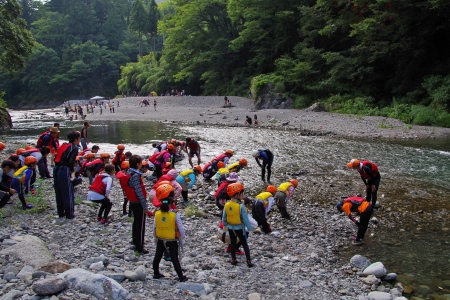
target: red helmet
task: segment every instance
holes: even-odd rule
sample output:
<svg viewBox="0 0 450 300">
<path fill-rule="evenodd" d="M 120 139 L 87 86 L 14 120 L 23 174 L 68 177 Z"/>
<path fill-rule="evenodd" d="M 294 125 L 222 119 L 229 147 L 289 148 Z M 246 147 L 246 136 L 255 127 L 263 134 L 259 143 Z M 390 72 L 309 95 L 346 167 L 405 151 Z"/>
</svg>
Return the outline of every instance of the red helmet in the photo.
<svg viewBox="0 0 450 300">
<path fill-rule="evenodd" d="M 168 197 L 171 192 L 174 191 L 174 187 L 170 184 L 162 184 L 161 186 L 160 184 L 156 190 L 156 197 L 160 200 L 162 200 Z"/>
<path fill-rule="evenodd" d="M 166 162 L 164 166 L 166 168 L 171 168 L 172 167 L 172 163 L 170 162 Z"/>
<path fill-rule="evenodd" d="M 118 150 L 125 150 L 125 145 L 121 144 L 120 143 L 117 147 Z"/>
<path fill-rule="evenodd" d="M 248 163 L 246 159 L 244 158 L 242 158 L 239 160 L 239 164 L 243 166 L 247 166 Z"/>
<path fill-rule="evenodd" d="M 234 152 L 232 151 L 234 150 L 228 149 L 224 152 L 230 156 L 233 156 Z"/>
<path fill-rule="evenodd" d="M 228 184 L 226 192 L 230 197 L 244 190 L 244 186 L 240 183 L 233 183 L 229 185 Z"/>
<path fill-rule="evenodd" d="M 266 192 L 274 193 L 277 192 L 277 188 L 273 185 L 269 185 L 268 187 L 267 185 Z"/>
<path fill-rule="evenodd" d="M 217 166 L 220 170 L 220 168 L 224 168 L 225 167 L 225 163 L 223 161 L 219 161 L 217 164 Z"/>
<path fill-rule="evenodd" d="M 298 181 L 296 179 L 292 179 L 288 181 L 296 188 L 298 185 Z"/>
<path fill-rule="evenodd" d="M 37 161 L 37 159 L 33 156 L 27 156 L 25 159 L 25 164 L 27 165 L 32 163 L 36 163 Z"/>
</svg>

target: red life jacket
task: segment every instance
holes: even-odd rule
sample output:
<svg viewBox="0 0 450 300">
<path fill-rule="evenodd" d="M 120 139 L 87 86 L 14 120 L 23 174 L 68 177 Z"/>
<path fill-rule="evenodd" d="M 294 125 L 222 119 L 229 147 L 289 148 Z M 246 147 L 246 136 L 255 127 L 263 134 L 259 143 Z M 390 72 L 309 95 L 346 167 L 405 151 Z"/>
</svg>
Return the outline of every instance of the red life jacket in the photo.
<svg viewBox="0 0 450 300">
<path fill-rule="evenodd" d="M 214 195 L 214 197 L 222 199 L 227 199 L 230 197 L 226 197 L 225 194 L 227 195 L 226 192 L 226 187 L 231 183 L 227 181 L 223 181 L 220 185 L 218 189 Z"/>
<path fill-rule="evenodd" d="M 107 185 L 103 182 L 103 178 L 104 178 L 110 175 L 106 174 L 98 174 L 98 177 L 97 175 L 89 188 L 92 191 L 102 195 L 105 195 Z"/>
<path fill-rule="evenodd" d="M 130 173 L 128 174 L 120 175 L 119 181 L 122 188 L 125 194 L 125 195 L 130 202 L 138 203 L 139 201 L 136 194 L 135 190 L 128 185 L 130 184 L 128 184 L 132 174 Z M 146 200 L 147 196 L 147 195 L 144 183 L 143 182 L 141 177 L 140 179 L 140 183 L 143 195 Z"/>
<path fill-rule="evenodd" d="M 155 185 L 159 184 L 159 182 L 164 181 L 168 181 L 170 182 L 174 180 L 174 178 L 166 174 L 162 176 L 161 176 L 155 184 L 153 188 L 157 189 L 155 187 Z"/>
<path fill-rule="evenodd" d="M 165 164 L 164 158 L 165 154 L 170 152 L 168 150 L 164 150 L 158 153 L 159 155 L 157 156 L 154 164 L 161 164 L 161 166 L 164 162 Z"/>
<path fill-rule="evenodd" d="M 70 143 L 64 143 L 58 148 L 56 156 L 54 160 L 55 163 L 60 163 L 62 156 L 67 149 L 73 145 Z"/>
<path fill-rule="evenodd" d="M 211 163 L 209 162 L 205 164 L 202 170 L 202 172 L 208 171 L 207 170 L 210 165 L 211 167 Z"/>
<path fill-rule="evenodd" d="M 156 159 L 160 153 L 161 152 L 157 152 L 153 154 L 149 157 L 149 161 L 153 163 L 154 165 L 156 161 Z"/>
<path fill-rule="evenodd" d="M 90 171 L 91 171 L 92 176 L 94 176 L 103 170 L 105 166 L 102 159 L 98 158 L 100 159 L 95 159 L 94 161 L 88 162 L 84 167 Z"/>
<path fill-rule="evenodd" d="M 358 211 L 358 207 L 364 202 L 362 201 L 366 201 L 366 199 L 361 197 L 353 196 L 354 197 L 350 197 L 344 200 L 344 203 L 346 203 L 350 202 L 352 205 L 351 211 L 353 212 L 357 212 Z"/>
<path fill-rule="evenodd" d="M 374 177 L 378 175 L 378 169 L 377 165 L 369 161 L 361 161 L 361 163 L 362 167 L 369 166 L 371 166 L 372 174 Z M 358 169 L 358 171 L 360 174 L 362 178 L 366 179 L 370 179 L 371 177 L 362 170 L 362 168 Z"/>
<path fill-rule="evenodd" d="M 40 135 L 36 143 L 36 147 L 39 148 L 41 148 L 43 145 L 43 139 L 45 135 L 50 134 L 50 131 L 46 131 Z"/>
<path fill-rule="evenodd" d="M 41 151 L 37 148 L 31 148 L 33 149 L 23 150 L 20 154 L 21 156 L 26 157 L 30 155 L 32 153 L 39 152 Z"/>
<path fill-rule="evenodd" d="M 91 150 L 92 149 L 88 148 L 84 150 L 79 153 L 79 156 L 85 156 L 86 154 L 86 152 L 90 152 Z"/>
<path fill-rule="evenodd" d="M 221 154 L 214 159 L 214 161 L 218 162 L 219 161 L 224 161 L 225 158 L 228 157 L 227 153 L 223 153 Z"/>
<path fill-rule="evenodd" d="M 123 160 L 124 162 L 125 158 L 125 154 L 124 156 L 123 151 L 116 151 L 115 154 L 115 156 L 112 161 L 113 164 L 118 164 L 120 165 Z"/>
</svg>

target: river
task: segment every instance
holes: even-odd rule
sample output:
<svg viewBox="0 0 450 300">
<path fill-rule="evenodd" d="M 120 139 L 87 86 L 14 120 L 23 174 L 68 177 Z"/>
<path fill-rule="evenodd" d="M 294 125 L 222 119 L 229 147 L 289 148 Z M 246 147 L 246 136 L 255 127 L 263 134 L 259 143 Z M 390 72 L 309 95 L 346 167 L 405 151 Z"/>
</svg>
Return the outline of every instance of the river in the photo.
<svg viewBox="0 0 450 300">
<path fill-rule="evenodd" d="M 135 154 L 148 155 L 152 152 L 151 144 L 153 140 L 165 140 L 172 138 L 184 140 L 187 135 L 201 141 L 203 160 L 209 159 L 227 149 L 235 149 L 235 156 L 248 158 L 251 166 L 245 173 L 243 181 L 250 194 L 258 192 L 261 188 L 258 175 L 259 169 L 251 158 L 251 150 L 259 148 L 270 148 L 275 154 L 272 182 L 279 183 L 292 177 L 292 173 L 301 174 L 296 176 L 300 183 L 300 192 L 294 197 L 295 201 L 308 201 L 331 207 L 341 198 L 363 191 L 364 187 L 356 171 L 349 170 L 345 164 L 352 158 L 370 159 L 378 164 L 382 178 L 378 196 L 383 207 L 374 213 L 379 223 L 368 231 L 369 237 L 362 248 L 346 246 L 341 250 L 343 263 L 356 253 L 367 255 L 373 262 L 382 261 L 390 272 L 398 273 L 400 281 L 413 290 L 406 296 L 427 299 L 439 297 L 450 300 L 450 243 L 449 239 L 450 223 L 450 140 L 403 140 L 399 141 L 367 140 L 357 140 L 328 137 L 305 137 L 294 131 L 275 130 L 251 128 L 234 128 L 215 126 L 186 126 L 177 124 L 136 121 L 110 122 L 92 122 L 88 132 L 88 139 L 101 147 L 101 152 L 113 153 L 117 144 L 122 143 Z M 2 140 L 35 143 L 38 135 L 59 119 L 57 115 L 51 120 L 16 111 L 12 113 L 15 127 L 3 133 Z M 61 121 L 62 136 L 72 129 L 82 130 L 82 121 L 72 122 Z"/>
</svg>

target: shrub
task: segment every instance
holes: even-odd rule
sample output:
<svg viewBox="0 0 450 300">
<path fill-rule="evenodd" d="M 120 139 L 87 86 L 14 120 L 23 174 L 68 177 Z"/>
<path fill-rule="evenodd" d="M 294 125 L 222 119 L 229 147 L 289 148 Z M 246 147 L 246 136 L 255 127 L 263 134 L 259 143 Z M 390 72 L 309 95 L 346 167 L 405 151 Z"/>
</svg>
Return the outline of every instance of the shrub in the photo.
<svg viewBox="0 0 450 300">
<path fill-rule="evenodd" d="M 194 216 L 199 217 L 204 217 L 206 216 L 205 212 L 201 209 L 200 209 L 192 203 L 188 205 L 188 206 L 185 210 L 187 216 L 190 217 Z"/>
</svg>

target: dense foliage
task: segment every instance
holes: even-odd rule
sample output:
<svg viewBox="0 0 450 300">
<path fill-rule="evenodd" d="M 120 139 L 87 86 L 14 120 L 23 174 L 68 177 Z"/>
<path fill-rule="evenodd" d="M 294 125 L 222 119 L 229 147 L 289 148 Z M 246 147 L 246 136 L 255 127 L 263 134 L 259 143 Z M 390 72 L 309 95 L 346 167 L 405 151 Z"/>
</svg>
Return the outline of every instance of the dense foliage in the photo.
<svg viewBox="0 0 450 300">
<path fill-rule="evenodd" d="M 85 0 L 81 1 L 51 0 L 44 4 L 23 0 L 22 4 L 29 8 L 24 16 L 40 46 L 36 47 L 24 70 L 0 89 L 17 98 L 35 101 L 42 98 L 65 99 L 69 97 L 99 94 L 110 96 L 118 92 L 148 94 L 151 90 L 161 94 L 172 89 L 185 89 L 188 94 L 229 94 L 246 96 L 251 89 L 255 96 L 264 91 L 267 83 L 275 87 L 273 91 L 292 98 L 297 107 L 305 107 L 317 101 L 324 101 L 331 110 L 351 113 L 393 116 L 411 123 L 450 126 L 450 76 L 448 72 L 450 65 L 450 2 L 441 0 L 286 0 L 275 1 L 253 0 L 170 0 L 157 4 L 148 0 Z"/>
</svg>

